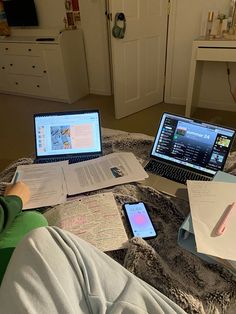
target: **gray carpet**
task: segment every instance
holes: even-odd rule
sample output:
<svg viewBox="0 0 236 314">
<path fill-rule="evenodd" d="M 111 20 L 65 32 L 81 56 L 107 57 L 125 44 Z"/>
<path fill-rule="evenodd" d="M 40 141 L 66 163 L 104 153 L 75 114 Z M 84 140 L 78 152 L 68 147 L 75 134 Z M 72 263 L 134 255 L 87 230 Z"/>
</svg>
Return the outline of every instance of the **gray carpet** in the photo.
<svg viewBox="0 0 236 314">
<path fill-rule="evenodd" d="M 121 206 L 124 202 L 137 201 L 143 201 L 147 203 L 149 207 L 151 216 L 158 231 L 158 237 L 149 241 L 145 241 L 139 238 L 130 239 L 128 249 L 111 252 L 106 253 L 120 263 L 130 271 L 156 288 L 183 308 L 188 313 L 236 313 L 233 308 L 236 301 L 236 278 L 227 270 L 219 266 L 208 264 L 177 245 L 177 233 L 189 210 L 188 202 L 164 195 L 150 187 L 135 183 L 133 183 L 102 190 L 103 191 L 112 191 L 121 211 Z M 148 136 L 140 134 L 132 134 L 103 129 L 103 145 L 105 154 L 120 151 L 130 151 L 134 153 L 141 163 L 148 158 L 153 139 Z M 5 183 L 10 181 L 16 168 L 17 164 L 24 164 L 31 163 L 32 159 L 28 158 L 19 160 L 10 166 L 0 174 L 0 179 L 2 190 L 3 191 Z M 236 174 L 236 154 L 232 153 L 228 159 L 226 170 L 232 173 Z M 130 234 L 124 217 L 122 218 L 128 234 Z M 90 194 L 96 194 L 101 191 L 87 193 Z"/>
</svg>

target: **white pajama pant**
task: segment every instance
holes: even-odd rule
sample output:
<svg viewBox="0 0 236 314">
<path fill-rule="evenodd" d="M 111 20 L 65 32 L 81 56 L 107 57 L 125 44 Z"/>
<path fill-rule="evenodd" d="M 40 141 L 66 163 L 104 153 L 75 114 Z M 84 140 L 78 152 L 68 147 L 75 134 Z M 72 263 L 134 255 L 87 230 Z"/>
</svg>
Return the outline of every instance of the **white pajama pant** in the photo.
<svg viewBox="0 0 236 314">
<path fill-rule="evenodd" d="M 185 313 L 181 308 L 158 291 L 129 272 L 105 254 L 96 249 L 91 245 L 72 234 L 55 227 L 43 227 L 31 231 L 20 243 L 14 252 L 7 269 L 0 290 L 0 313 L 5 314 L 28 313 L 32 314 L 75 313 L 122 313 L 126 314 L 153 313 Z"/>
</svg>

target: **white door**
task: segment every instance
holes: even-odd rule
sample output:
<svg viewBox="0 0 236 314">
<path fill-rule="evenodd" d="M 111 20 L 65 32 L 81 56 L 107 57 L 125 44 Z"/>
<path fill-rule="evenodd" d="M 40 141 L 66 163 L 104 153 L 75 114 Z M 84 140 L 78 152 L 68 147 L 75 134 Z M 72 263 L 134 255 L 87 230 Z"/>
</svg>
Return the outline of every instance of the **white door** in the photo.
<svg viewBox="0 0 236 314">
<path fill-rule="evenodd" d="M 119 119 L 163 101 L 166 45 L 168 5 L 168 0 L 109 0 L 109 13 L 111 13 L 110 29 L 111 37 L 112 66 L 113 76 L 113 84 L 115 108 L 115 116 Z M 124 13 L 126 18 L 126 31 L 123 39 L 117 39 L 112 36 L 112 28 L 114 24 L 115 15 L 119 12 Z"/>
</svg>

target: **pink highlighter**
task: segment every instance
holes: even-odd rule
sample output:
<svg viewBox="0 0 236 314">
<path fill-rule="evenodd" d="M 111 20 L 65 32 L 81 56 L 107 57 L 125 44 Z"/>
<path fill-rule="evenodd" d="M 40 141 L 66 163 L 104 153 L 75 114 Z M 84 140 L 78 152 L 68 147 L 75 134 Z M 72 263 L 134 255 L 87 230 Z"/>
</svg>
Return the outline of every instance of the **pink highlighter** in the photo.
<svg viewBox="0 0 236 314">
<path fill-rule="evenodd" d="M 218 236 L 222 235 L 224 232 L 226 228 L 228 223 L 229 223 L 229 219 L 231 214 L 236 208 L 236 202 L 233 202 L 232 204 L 228 206 L 222 215 L 215 228 L 215 234 Z"/>
</svg>

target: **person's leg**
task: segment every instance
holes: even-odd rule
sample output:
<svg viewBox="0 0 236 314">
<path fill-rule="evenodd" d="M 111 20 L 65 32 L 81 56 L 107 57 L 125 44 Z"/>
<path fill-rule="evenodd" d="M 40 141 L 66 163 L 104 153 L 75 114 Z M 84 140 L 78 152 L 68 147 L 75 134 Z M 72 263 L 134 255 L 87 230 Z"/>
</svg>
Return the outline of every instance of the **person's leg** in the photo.
<svg viewBox="0 0 236 314">
<path fill-rule="evenodd" d="M 86 242 L 73 235 L 58 228 L 48 227 L 34 230 L 23 240 L 15 250 L 4 277 L 0 291 L 0 302 L 3 313 L 53 313 L 140 313 L 186 313 L 174 303 L 150 286 L 133 275 L 109 257 Z"/>
<path fill-rule="evenodd" d="M 26 234 L 35 229 L 41 227 L 48 225 L 47 221 L 43 215 L 35 211 L 22 211 L 24 212 L 19 211 L 19 213 L 12 219 L 10 224 L 7 229 L 6 227 L 2 233 L 1 231 L 0 238 L 0 286 L 6 269 L 17 244 L 23 239 Z M 9 208 L 9 214 L 11 214 L 11 208 Z M 14 211 L 14 206 L 13 209 Z"/>
</svg>

